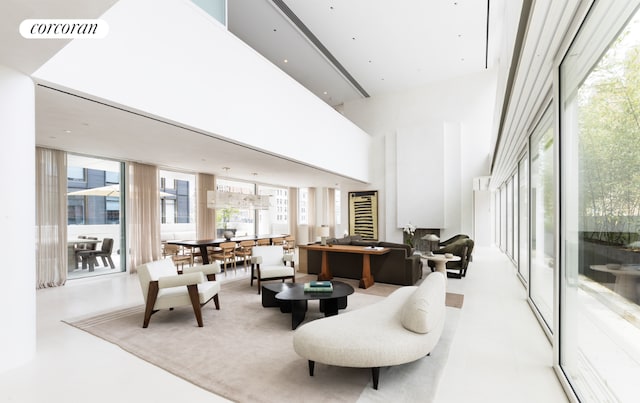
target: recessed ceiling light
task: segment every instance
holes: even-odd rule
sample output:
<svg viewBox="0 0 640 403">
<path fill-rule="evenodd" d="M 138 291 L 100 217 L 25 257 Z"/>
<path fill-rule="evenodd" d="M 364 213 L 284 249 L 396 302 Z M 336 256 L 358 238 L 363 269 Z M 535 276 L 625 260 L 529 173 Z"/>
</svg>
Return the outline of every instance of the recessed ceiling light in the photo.
<svg viewBox="0 0 640 403">
<path fill-rule="evenodd" d="M 226 167 L 222 167 L 222 169 L 226 172 L 227 172 L 232 168 L 228 167 L 224 166 Z"/>
<path fill-rule="evenodd" d="M 324 91 L 323 94 L 326 95 L 329 93 L 326 91 Z"/>
<path fill-rule="evenodd" d="M 332 10 L 335 8 L 332 6 L 328 7 Z"/>
<path fill-rule="evenodd" d="M 277 29 L 275 28 L 274 27 L 273 32 L 277 32 Z"/>
<path fill-rule="evenodd" d="M 352 37 L 352 40 L 356 40 L 356 38 L 354 37 Z"/>
<path fill-rule="evenodd" d="M 68 134 L 72 133 L 72 131 L 67 129 L 68 130 L 64 130 L 64 132 Z"/>
<path fill-rule="evenodd" d="M 288 59 L 284 59 L 284 61 L 283 59 L 284 63 L 288 63 Z"/>
</svg>

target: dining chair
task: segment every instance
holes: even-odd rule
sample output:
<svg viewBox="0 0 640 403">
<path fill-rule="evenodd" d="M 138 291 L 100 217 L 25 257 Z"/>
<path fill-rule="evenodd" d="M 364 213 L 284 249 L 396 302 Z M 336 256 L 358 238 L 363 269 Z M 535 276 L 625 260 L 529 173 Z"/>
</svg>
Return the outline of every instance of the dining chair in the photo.
<svg viewBox="0 0 640 403">
<path fill-rule="evenodd" d="M 93 263 L 97 265 L 97 258 L 100 257 L 104 266 L 106 267 L 108 263 L 112 270 L 115 266 L 111 256 L 112 255 L 114 239 L 110 238 L 104 238 L 102 242 L 101 248 L 100 250 L 92 251 L 90 256 L 93 258 Z"/>
<path fill-rule="evenodd" d="M 270 240 L 267 238 L 261 238 L 257 240 L 256 243 L 257 246 L 263 246 L 270 245 Z"/>
<path fill-rule="evenodd" d="M 191 264 L 192 266 L 198 261 L 202 262 L 202 256 L 199 247 L 186 246 L 182 246 L 182 255 L 186 255 L 191 257 Z"/>
<path fill-rule="evenodd" d="M 236 258 L 235 251 L 237 244 L 233 241 L 228 242 L 221 242 L 219 248 L 214 253 L 210 255 L 210 260 L 216 260 L 222 262 L 222 267 L 224 267 L 225 277 L 227 273 L 227 268 L 230 263 L 233 268 L 235 272 L 236 266 Z"/>
<path fill-rule="evenodd" d="M 86 246 L 88 245 L 85 243 L 75 243 L 74 246 L 75 270 L 79 267 L 81 260 L 82 259 L 79 253 L 80 252 L 87 249 Z M 78 237 L 77 235 L 77 239 L 86 239 L 87 237 L 83 235 L 79 235 Z"/>
<path fill-rule="evenodd" d="M 252 254 L 252 250 L 255 245 L 255 242 L 251 240 L 246 240 L 240 242 L 235 252 L 237 258 L 241 258 L 243 261 L 243 265 L 246 271 L 247 261 L 250 261 Z"/>
<path fill-rule="evenodd" d="M 284 238 L 284 245 L 283 245 L 285 254 L 286 253 L 294 253 L 295 249 L 295 238 L 292 236 L 288 236 Z"/>
<path fill-rule="evenodd" d="M 163 246 L 163 257 L 170 257 L 176 266 L 180 265 L 180 270 L 184 270 L 184 264 L 193 265 L 192 256 L 183 254 L 180 246 L 172 244 L 166 243 Z"/>
<path fill-rule="evenodd" d="M 78 249 L 75 254 L 76 256 L 76 262 L 81 262 L 83 271 L 88 268 L 88 271 L 94 271 L 95 266 L 97 263 L 96 258 L 93 254 L 97 248 L 97 242 L 89 242 L 83 243 L 83 247 Z M 99 239 L 96 237 L 90 237 L 86 236 L 78 239 L 85 239 L 88 241 L 96 241 Z"/>
</svg>

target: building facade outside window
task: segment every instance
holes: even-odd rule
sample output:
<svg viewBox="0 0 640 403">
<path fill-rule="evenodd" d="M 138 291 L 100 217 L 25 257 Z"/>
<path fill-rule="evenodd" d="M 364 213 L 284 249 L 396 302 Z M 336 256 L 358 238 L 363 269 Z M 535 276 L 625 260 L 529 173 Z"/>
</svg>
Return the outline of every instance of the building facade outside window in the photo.
<svg viewBox="0 0 640 403">
<path fill-rule="evenodd" d="M 67 154 L 67 201 L 68 223 L 67 230 L 68 240 L 68 278 L 73 279 L 125 271 L 124 254 L 121 247 L 124 243 L 125 235 L 121 223 L 124 212 L 122 200 L 121 185 L 123 166 L 121 162 L 90 157 Z M 105 239 L 113 239 L 113 245 L 108 253 L 113 263 L 113 268 L 108 260 L 106 266 L 100 257 L 91 261 L 84 251 L 91 249 L 101 250 L 105 244 Z M 79 242 L 82 238 L 96 241 L 94 242 Z"/>
</svg>

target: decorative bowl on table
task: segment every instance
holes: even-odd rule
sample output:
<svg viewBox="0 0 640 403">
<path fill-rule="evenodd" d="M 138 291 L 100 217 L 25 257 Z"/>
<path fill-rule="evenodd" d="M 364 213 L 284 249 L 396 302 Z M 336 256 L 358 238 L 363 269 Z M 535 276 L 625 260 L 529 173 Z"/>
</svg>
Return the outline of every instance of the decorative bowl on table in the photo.
<svg viewBox="0 0 640 403">
<path fill-rule="evenodd" d="M 451 253 L 446 253 L 444 254 L 445 258 L 449 259 L 453 258 L 453 254 Z"/>
</svg>

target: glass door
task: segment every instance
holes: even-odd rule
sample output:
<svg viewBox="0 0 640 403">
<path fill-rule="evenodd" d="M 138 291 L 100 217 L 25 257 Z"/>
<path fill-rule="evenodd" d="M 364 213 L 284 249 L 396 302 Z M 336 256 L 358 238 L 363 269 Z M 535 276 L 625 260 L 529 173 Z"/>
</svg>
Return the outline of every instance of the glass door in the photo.
<svg viewBox="0 0 640 403">
<path fill-rule="evenodd" d="M 123 199 L 122 188 L 123 163 L 115 161 L 68 154 L 67 163 L 67 176 L 68 242 L 68 278 L 73 279 L 125 271 L 124 247 L 124 232 L 121 225 Z"/>
<path fill-rule="evenodd" d="M 530 200 L 531 212 L 530 280 L 530 297 L 539 313 L 544 321 L 548 331 L 551 332 L 553 320 L 553 300 L 555 269 L 554 252 L 555 210 L 554 171 L 554 138 L 552 114 L 551 107 L 547 109 L 532 136 L 530 148 L 531 162 L 530 180 L 531 186 Z"/>
</svg>

